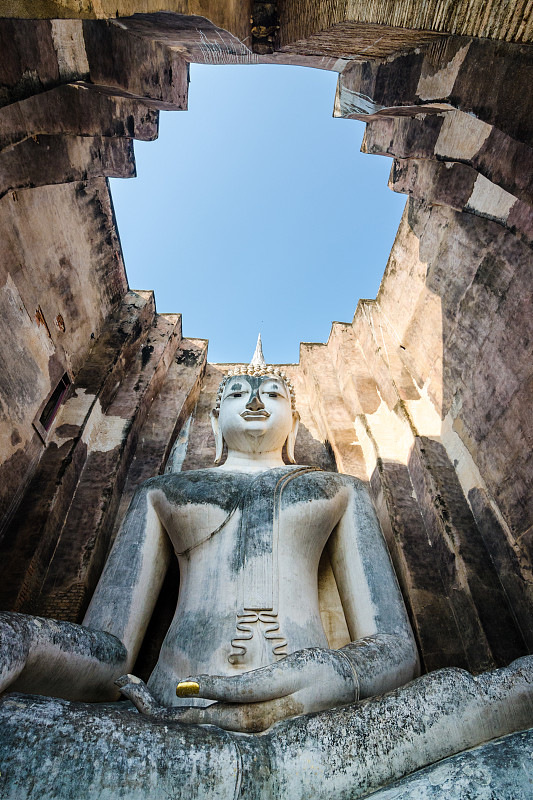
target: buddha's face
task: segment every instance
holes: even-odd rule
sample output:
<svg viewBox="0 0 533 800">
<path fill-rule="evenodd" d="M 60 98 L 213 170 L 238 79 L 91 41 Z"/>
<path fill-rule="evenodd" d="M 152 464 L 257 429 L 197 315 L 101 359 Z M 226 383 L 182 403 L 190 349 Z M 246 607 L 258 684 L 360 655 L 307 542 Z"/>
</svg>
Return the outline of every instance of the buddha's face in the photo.
<svg viewBox="0 0 533 800">
<path fill-rule="evenodd" d="M 230 449 L 248 453 L 271 452 L 282 448 L 293 426 L 293 415 L 289 393 L 283 381 L 277 377 L 237 375 L 232 377 L 227 381 L 221 401 L 219 416 L 219 426 L 224 439 Z"/>
</svg>

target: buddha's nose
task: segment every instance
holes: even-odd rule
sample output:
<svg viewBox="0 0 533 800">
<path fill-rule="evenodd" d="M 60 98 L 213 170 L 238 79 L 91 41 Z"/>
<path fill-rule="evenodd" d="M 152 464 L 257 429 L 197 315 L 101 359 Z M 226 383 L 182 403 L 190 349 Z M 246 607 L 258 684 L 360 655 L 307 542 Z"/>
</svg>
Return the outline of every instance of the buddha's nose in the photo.
<svg viewBox="0 0 533 800">
<path fill-rule="evenodd" d="M 246 403 L 246 408 L 250 410 L 255 411 L 262 409 L 264 409 L 264 405 L 260 399 L 258 395 L 258 389 L 252 393 L 252 394 L 247 404 Z"/>
</svg>

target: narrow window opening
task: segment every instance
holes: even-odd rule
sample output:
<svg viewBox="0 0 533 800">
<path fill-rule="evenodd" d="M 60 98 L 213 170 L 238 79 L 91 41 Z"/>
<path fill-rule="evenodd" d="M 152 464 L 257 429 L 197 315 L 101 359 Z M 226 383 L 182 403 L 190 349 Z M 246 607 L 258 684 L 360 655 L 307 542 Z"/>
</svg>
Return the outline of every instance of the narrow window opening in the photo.
<svg viewBox="0 0 533 800">
<path fill-rule="evenodd" d="M 65 373 L 50 396 L 39 418 L 39 422 L 46 432 L 49 430 L 62 402 L 71 383 L 70 379 L 67 373 Z"/>
</svg>

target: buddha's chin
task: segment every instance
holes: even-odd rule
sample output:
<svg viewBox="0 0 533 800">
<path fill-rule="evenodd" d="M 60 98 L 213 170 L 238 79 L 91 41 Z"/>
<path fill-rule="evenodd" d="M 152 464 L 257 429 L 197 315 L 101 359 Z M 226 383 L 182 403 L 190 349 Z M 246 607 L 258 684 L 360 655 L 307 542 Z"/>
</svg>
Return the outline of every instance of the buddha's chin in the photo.
<svg viewBox="0 0 533 800">
<path fill-rule="evenodd" d="M 277 439 L 273 440 L 271 436 L 268 436 L 268 432 L 258 426 L 258 428 L 246 430 L 245 443 L 243 442 L 242 451 L 252 456 L 260 455 L 266 452 L 271 452 L 277 450 Z M 281 450 L 281 445 L 279 449 Z"/>
<path fill-rule="evenodd" d="M 266 419 L 257 419 L 255 420 L 250 420 L 246 422 L 244 431 L 243 432 L 247 438 L 250 437 L 256 439 L 264 436 L 267 432 Z"/>
<path fill-rule="evenodd" d="M 263 438 L 265 434 L 264 426 L 258 426 L 256 427 L 251 427 L 246 430 L 246 437 L 255 441 Z"/>
</svg>

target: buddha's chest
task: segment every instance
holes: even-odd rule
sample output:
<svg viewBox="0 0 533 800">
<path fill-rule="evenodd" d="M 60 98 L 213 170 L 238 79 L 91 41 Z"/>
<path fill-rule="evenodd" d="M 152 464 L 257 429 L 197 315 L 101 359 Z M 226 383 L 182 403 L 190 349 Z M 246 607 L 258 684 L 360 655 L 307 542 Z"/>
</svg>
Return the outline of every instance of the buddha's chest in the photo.
<svg viewBox="0 0 533 800">
<path fill-rule="evenodd" d="M 195 635 L 199 635 L 197 621 L 205 611 L 206 600 L 214 611 L 220 654 L 223 662 L 240 667 L 267 664 L 291 651 L 325 639 L 319 617 L 317 587 L 318 562 L 326 541 L 345 510 L 347 502 L 346 490 L 339 476 L 305 470 L 271 470 L 254 478 L 219 484 L 208 475 L 200 493 L 194 487 L 179 484 L 180 492 L 167 490 L 156 509 L 171 539 L 180 563 L 180 596 L 176 617 L 176 635 L 185 640 L 180 620 L 194 620 Z"/>
<path fill-rule="evenodd" d="M 305 553 L 319 557 L 326 540 L 342 514 L 345 506 L 345 497 L 337 477 L 318 472 L 273 470 L 254 479 L 237 474 L 229 485 L 225 474 L 222 481 L 207 478 L 202 485 L 184 486 L 179 494 L 167 491 L 157 502 L 157 510 L 178 556 L 192 560 L 223 556 L 231 561 L 233 571 L 238 572 L 253 561 L 268 561 L 281 553 L 283 558 L 296 557 Z"/>
</svg>

